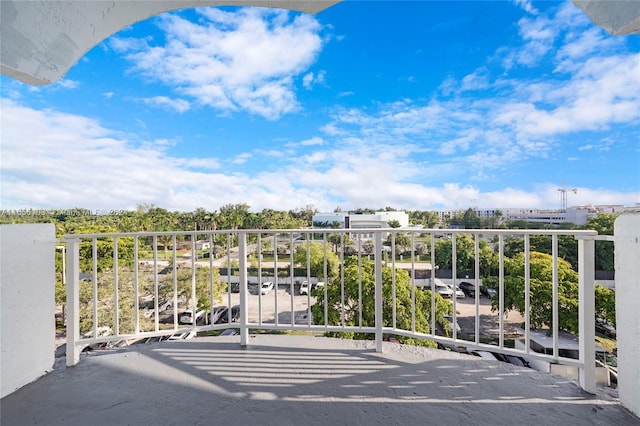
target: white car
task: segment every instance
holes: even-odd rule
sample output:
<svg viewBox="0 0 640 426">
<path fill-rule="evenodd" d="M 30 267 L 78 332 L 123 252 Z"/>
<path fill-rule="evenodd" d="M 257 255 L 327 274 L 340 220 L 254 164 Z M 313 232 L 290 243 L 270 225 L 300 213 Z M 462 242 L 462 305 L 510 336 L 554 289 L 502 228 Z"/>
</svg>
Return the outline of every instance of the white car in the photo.
<svg viewBox="0 0 640 426">
<path fill-rule="evenodd" d="M 457 298 L 465 298 L 465 294 L 464 293 L 460 288 L 456 287 L 455 290 L 456 299 Z M 453 286 L 448 284 L 447 284 L 453 295 L 454 290 Z"/>
<path fill-rule="evenodd" d="M 265 295 L 272 291 L 274 287 L 274 283 L 272 282 L 264 282 L 261 284 L 261 288 L 260 291 L 262 295 Z"/>
<path fill-rule="evenodd" d="M 179 319 L 179 324 L 200 324 L 204 322 L 205 318 L 205 310 L 201 310 L 195 313 L 195 322 L 193 319 L 193 311 L 185 311 L 180 314 Z"/>
<path fill-rule="evenodd" d="M 444 317 L 449 323 L 450 327 L 450 329 L 453 333 L 454 324 L 453 321 L 453 317 L 450 315 L 445 314 Z M 457 320 L 457 318 L 455 324 L 455 329 L 457 334 L 461 333 L 461 328 Z"/>
<path fill-rule="evenodd" d="M 310 286 L 308 281 L 303 281 L 300 286 L 299 294 L 302 295 L 308 295 L 310 291 Z"/>
<path fill-rule="evenodd" d="M 448 286 L 444 284 L 435 283 L 435 291 L 443 297 L 446 298 L 452 298 L 453 294 L 453 290 Z"/>
</svg>

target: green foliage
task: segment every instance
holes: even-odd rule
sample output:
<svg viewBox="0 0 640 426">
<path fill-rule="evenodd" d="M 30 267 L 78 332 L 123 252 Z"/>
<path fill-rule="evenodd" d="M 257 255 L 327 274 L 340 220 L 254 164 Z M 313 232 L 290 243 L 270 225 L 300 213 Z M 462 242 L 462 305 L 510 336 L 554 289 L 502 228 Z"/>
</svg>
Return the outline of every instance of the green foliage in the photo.
<svg viewBox="0 0 640 426">
<path fill-rule="evenodd" d="M 575 270 L 577 270 L 577 241 L 573 236 L 565 235 L 560 235 L 558 238 L 558 257 L 570 263 Z M 530 252 L 534 251 L 551 255 L 552 253 L 552 237 L 548 235 L 529 235 Z M 504 251 L 506 257 L 513 257 L 520 253 L 524 253 L 524 238 L 520 236 L 513 236 L 506 239 Z"/>
<path fill-rule="evenodd" d="M 194 270 L 190 268 L 177 268 L 176 272 L 177 290 L 177 297 L 178 301 L 184 301 L 188 308 L 194 305 L 193 297 L 193 285 L 195 281 L 195 296 L 196 300 L 195 304 L 196 310 L 204 310 L 211 313 L 211 303 L 213 299 L 214 305 L 222 302 L 222 293 L 226 291 L 226 283 L 221 282 L 219 270 L 215 267 L 211 273 L 209 267 L 198 267 Z M 173 288 L 169 286 L 164 286 L 160 298 L 164 300 L 172 298 L 173 294 Z M 173 283 L 173 271 L 168 277 L 167 282 Z"/>
<path fill-rule="evenodd" d="M 595 312 L 596 318 L 604 319 L 615 327 L 616 325 L 616 315 L 615 290 L 596 284 L 595 289 Z"/>
<path fill-rule="evenodd" d="M 391 220 L 388 222 L 388 226 L 391 228 L 400 228 L 401 226 L 400 222 L 397 220 Z"/>
<path fill-rule="evenodd" d="M 471 270 L 474 268 L 475 256 L 475 244 L 472 236 L 468 234 L 455 234 L 451 237 L 456 239 L 456 267 L 458 271 L 467 270 Z M 437 241 L 435 249 L 435 256 L 436 264 L 442 269 L 452 269 L 452 239 L 444 238 Z"/>
<path fill-rule="evenodd" d="M 304 269 L 309 265 L 310 275 L 316 277 L 320 280 L 329 281 L 338 276 L 340 261 L 335 253 L 329 250 L 325 252 L 324 245 L 318 242 L 304 243 L 297 247 L 294 257 L 294 263 Z M 309 248 L 309 255 L 307 260 L 307 245 Z M 325 273 L 325 262 L 326 264 L 326 276 Z"/>
<path fill-rule="evenodd" d="M 614 245 L 612 242 L 604 241 L 595 241 L 595 268 L 598 270 L 606 270 L 611 271 L 615 269 L 614 256 Z M 614 229 L 614 223 L 619 214 L 601 214 L 603 213 L 597 215 L 599 216 L 589 218 L 587 222 L 582 228 L 597 231 L 599 235 L 613 235 Z"/>
<path fill-rule="evenodd" d="M 431 229 L 436 227 L 440 221 L 438 214 L 436 212 L 422 211 L 407 211 L 409 218 L 410 223 L 417 225 L 423 225 L 426 229 Z"/>
<path fill-rule="evenodd" d="M 550 255 L 537 252 L 530 252 L 530 321 L 532 328 L 552 328 L 552 276 L 553 260 Z M 558 259 L 558 328 L 577 334 L 578 328 L 578 274 L 573 270 L 568 262 Z M 516 310 L 522 315 L 526 315 L 525 304 L 525 284 L 524 271 L 525 261 L 524 254 L 520 253 L 511 259 L 505 259 L 504 302 L 505 311 Z M 492 310 L 499 310 L 499 301 L 495 297 L 492 303 Z"/>
<path fill-rule="evenodd" d="M 120 334 L 134 333 L 135 323 L 135 287 L 133 271 L 124 267 L 118 269 L 118 306 L 119 330 Z M 115 306 L 114 302 L 115 290 L 115 274 L 112 269 L 99 275 L 97 283 L 97 327 L 109 327 L 115 333 Z M 81 281 L 79 293 L 80 311 L 80 333 L 84 334 L 92 330 L 94 322 L 93 307 L 94 303 L 93 285 L 92 281 Z M 142 293 L 151 293 L 152 285 L 150 277 L 144 275 L 139 278 L 139 286 Z M 151 319 L 140 318 L 141 330 L 150 330 Z"/>
<path fill-rule="evenodd" d="M 219 271 L 215 267 L 211 273 L 209 268 L 195 268 L 195 277 L 190 268 L 177 268 L 176 274 L 177 292 L 174 299 L 174 285 L 173 272 L 158 283 L 158 304 L 168 300 L 175 300 L 181 305 L 188 305 L 192 298 L 192 284 L 195 278 L 196 300 L 196 309 L 210 311 L 212 297 L 214 304 L 222 302 L 222 294 L 226 289 L 226 283 L 221 283 Z M 118 281 L 118 322 L 120 334 L 129 334 L 135 332 L 135 277 L 132 268 L 120 267 L 117 274 Z M 115 274 L 113 269 L 104 271 L 98 275 L 97 286 L 97 327 L 109 327 L 115 333 Z M 94 294 L 92 280 L 80 281 L 80 333 L 84 334 L 92 330 L 94 322 L 93 306 Z M 139 305 L 144 300 L 152 299 L 154 295 L 153 275 L 149 273 L 138 272 L 138 285 Z M 140 331 L 150 331 L 154 329 L 154 317 L 145 318 L 141 309 L 139 315 Z"/>
<path fill-rule="evenodd" d="M 375 279 L 374 262 L 366 259 L 360 259 L 362 268 L 358 270 L 358 257 L 351 257 L 345 260 L 344 287 L 337 281 L 326 285 L 327 314 L 326 323 L 330 325 L 339 325 L 373 327 L 375 323 Z M 422 333 L 429 333 L 431 316 L 431 292 L 412 288 L 408 272 L 402 269 L 395 269 L 396 285 L 395 290 L 396 328 L 412 330 L 412 307 L 415 302 L 415 331 Z M 383 327 L 393 327 L 393 269 L 385 266 L 382 270 L 383 314 Z M 325 288 L 317 286 L 312 293 L 316 298 L 316 303 L 311 307 L 315 323 L 325 324 L 324 308 Z M 436 293 L 436 321 L 449 333 L 449 323 L 444 319 L 444 315 L 452 313 L 452 305 Z M 434 342 L 399 336 L 400 342 L 429 346 L 435 346 Z M 369 335 L 357 333 L 331 333 L 330 334 L 346 338 L 365 339 Z"/>
<path fill-rule="evenodd" d="M 399 254 L 402 254 L 408 252 L 411 246 L 412 242 L 411 237 L 405 234 L 399 233 L 395 234 L 389 234 L 387 238 L 387 244 L 391 245 L 394 240 L 395 242 L 396 250 L 400 249 L 399 250 Z"/>
<path fill-rule="evenodd" d="M 114 267 L 114 245 L 113 238 L 98 238 L 96 241 L 97 271 L 101 272 Z M 120 237 L 117 241 L 117 249 L 118 264 L 121 266 L 127 266 L 132 267 L 134 254 L 133 245 L 133 238 L 127 237 Z M 82 240 L 79 248 L 80 256 L 80 267 L 82 271 L 88 272 L 93 270 L 93 244 L 91 240 Z"/>
</svg>

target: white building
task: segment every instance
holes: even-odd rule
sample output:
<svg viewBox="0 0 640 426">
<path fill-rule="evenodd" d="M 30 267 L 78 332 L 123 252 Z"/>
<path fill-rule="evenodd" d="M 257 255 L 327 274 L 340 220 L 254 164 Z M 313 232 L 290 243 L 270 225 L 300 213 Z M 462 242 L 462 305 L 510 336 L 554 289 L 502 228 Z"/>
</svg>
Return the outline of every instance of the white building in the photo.
<svg viewBox="0 0 640 426">
<path fill-rule="evenodd" d="M 522 220 L 527 222 L 557 225 L 564 223 L 572 223 L 576 225 L 583 225 L 587 223 L 588 219 L 602 213 L 609 214 L 620 214 L 626 211 L 629 211 L 635 208 L 628 208 L 622 205 L 584 205 L 569 207 L 566 211 L 558 210 L 551 210 L 527 208 L 478 209 L 473 210 L 479 218 L 486 219 L 495 217 L 499 217 L 501 222 L 508 221 Z M 442 225 L 449 219 L 456 217 L 456 215 L 464 214 L 465 210 L 442 210 L 436 211 Z M 500 216 L 495 216 L 500 212 Z"/>
<path fill-rule="evenodd" d="M 389 223 L 395 221 L 399 223 L 401 228 L 405 228 L 409 226 L 409 218 L 407 213 L 403 211 L 381 211 L 371 214 L 357 214 L 349 212 L 342 212 L 320 213 L 315 214 L 312 219 L 314 223 L 326 223 L 329 227 L 336 222 L 340 228 L 348 229 L 383 228 L 390 228 Z"/>
</svg>

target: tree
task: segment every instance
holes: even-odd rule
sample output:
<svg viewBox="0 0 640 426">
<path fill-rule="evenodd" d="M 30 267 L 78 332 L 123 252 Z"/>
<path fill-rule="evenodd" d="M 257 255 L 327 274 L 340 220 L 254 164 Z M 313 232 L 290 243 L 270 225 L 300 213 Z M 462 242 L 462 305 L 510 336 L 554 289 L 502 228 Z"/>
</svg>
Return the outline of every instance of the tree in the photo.
<svg viewBox="0 0 640 426">
<path fill-rule="evenodd" d="M 573 236 L 567 235 L 560 235 L 558 238 L 558 257 L 570 263 L 576 271 L 578 266 L 577 253 L 577 242 Z M 552 237 L 548 235 L 529 235 L 529 241 L 530 251 L 535 251 L 551 255 L 552 253 Z M 508 237 L 505 242 L 504 253 L 506 257 L 513 257 L 518 253 L 524 253 L 524 238 L 520 236 L 516 237 Z"/>
<path fill-rule="evenodd" d="M 295 264 L 306 269 L 308 264 L 310 275 L 316 277 L 321 281 L 329 281 L 338 276 L 340 262 L 336 254 L 329 250 L 325 252 L 323 244 L 316 242 L 309 242 L 308 244 L 304 243 L 298 246 L 294 258 Z M 326 277 L 325 274 L 325 262 L 326 264 Z M 307 256 L 307 246 L 309 249 Z"/>
<path fill-rule="evenodd" d="M 530 304 L 530 323 L 533 328 L 553 328 L 552 315 L 553 311 L 552 286 L 553 257 L 547 254 L 536 252 L 530 252 L 530 300 L 535 302 Z M 574 333 L 578 332 L 578 275 L 567 261 L 558 258 L 558 328 Z M 522 315 L 526 315 L 525 306 L 525 281 L 524 272 L 525 258 L 524 254 L 520 253 L 513 258 L 505 259 L 504 304 L 505 311 L 516 310 Z M 495 297 L 492 302 L 492 310 L 499 310 L 499 301 Z"/>
<path fill-rule="evenodd" d="M 351 253 L 355 252 L 355 249 L 353 243 L 349 237 L 349 235 L 345 233 L 346 234 L 328 234 L 327 240 L 332 246 L 332 251 L 337 254 L 339 254 L 340 250 L 342 246 L 345 253 Z"/>
<path fill-rule="evenodd" d="M 177 291 L 176 298 L 180 301 L 190 302 L 186 305 L 195 306 L 196 310 L 204 310 L 211 313 L 211 299 L 215 303 L 220 303 L 222 300 L 222 294 L 226 289 L 226 283 L 221 283 L 219 271 L 216 267 L 211 273 L 209 267 L 197 267 L 195 270 L 195 292 L 196 300 L 192 301 L 192 287 L 193 273 L 191 268 L 180 268 L 176 270 Z M 160 297 L 165 299 L 173 297 L 173 288 L 168 286 L 164 286 Z M 173 281 L 173 274 L 170 274 L 170 280 Z"/>
<path fill-rule="evenodd" d="M 239 203 L 237 204 L 227 204 L 221 207 L 220 208 L 220 215 L 227 228 L 235 230 L 243 228 L 244 223 L 245 219 L 248 215 L 250 207 L 245 203 Z"/>
<path fill-rule="evenodd" d="M 130 334 L 134 332 L 135 324 L 135 294 L 134 290 L 135 282 L 133 271 L 126 267 L 120 267 L 118 271 L 118 325 L 120 334 Z M 115 284 L 115 274 L 112 269 L 98 275 L 96 300 L 97 322 L 96 327 L 109 327 L 115 333 L 115 304 L 114 300 Z M 94 322 L 93 309 L 94 303 L 93 282 L 82 280 L 80 284 L 79 294 L 80 320 L 80 333 L 84 334 L 93 330 Z M 141 274 L 138 283 L 141 294 L 153 294 L 153 285 L 149 274 Z M 142 331 L 152 330 L 152 321 L 141 315 L 140 326 Z"/>
<path fill-rule="evenodd" d="M 615 327 L 616 326 L 615 291 L 612 289 L 596 284 L 595 289 L 595 312 L 596 318 L 604 319 Z"/>
<path fill-rule="evenodd" d="M 367 259 L 360 259 L 361 269 L 357 257 L 351 257 L 345 260 L 344 271 L 344 287 L 338 281 L 326 285 L 327 304 L 328 308 L 326 321 L 327 325 L 339 325 L 373 327 L 375 323 L 375 269 L 374 262 Z M 431 292 L 413 288 L 413 299 L 416 305 L 412 305 L 412 289 L 408 272 L 403 269 L 395 269 L 395 295 L 396 327 L 405 330 L 412 330 L 412 306 L 415 306 L 415 323 L 417 332 L 430 333 L 431 311 Z M 393 327 L 393 272 L 391 267 L 383 267 L 382 272 L 383 312 L 383 327 Z M 450 331 L 450 325 L 443 315 L 452 313 L 452 305 L 437 293 L 435 297 L 436 305 L 436 321 L 444 330 L 447 335 Z M 325 288 L 320 287 L 313 290 L 316 301 L 311 307 L 315 323 L 325 324 L 324 301 Z M 435 346 L 434 342 L 402 336 L 397 336 L 401 342 L 418 345 Z M 328 334 L 347 338 L 364 339 L 369 335 L 357 333 L 330 333 Z"/>
<path fill-rule="evenodd" d="M 400 253 L 405 253 L 408 251 L 408 247 L 410 247 L 412 243 L 411 239 L 408 235 L 404 234 L 396 233 L 398 234 L 389 234 L 387 238 L 387 244 L 391 244 L 394 240 L 396 248 L 401 248 Z"/>
<path fill-rule="evenodd" d="M 456 265 L 457 271 L 470 270 L 474 269 L 475 255 L 475 244 L 472 236 L 468 234 L 455 234 L 451 237 L 456 239 Z M 452 257 L 452 240 L 444 238 L 437 241 L 435 248 L 435 256 L 436 264 L 442 269 L 452 269 L 452 265 L 451 261 Z"/>
<path fill-rule="evenodd" d="M 369 255 L 374 253 L 375 248 L 375 244 L 370 240 L 366 240 L 362 245 L 362 249 L 365 254 Z"/>
<path fill-rule="evenodd" d="M 400 228 L 401 226 L 400 222 L 397 220 L 391 220 L 388 222 L 388 226 L 391 228 Z"/>
<path fill-rule="evenodd" d="M 595 241 L 595 266 L 596 270 L 606 270 L 610 271 L 615 269 L 614 256 L 614 244 L 606 241 Z M 613 235 L 614 227 L 614 223 L 619 214 L 607 214 L 601 213 L 594 217 L 590 217 L 587 222 L 583 227 L 583 229 L 595 230 L 600 235 Z"/>
</svg>

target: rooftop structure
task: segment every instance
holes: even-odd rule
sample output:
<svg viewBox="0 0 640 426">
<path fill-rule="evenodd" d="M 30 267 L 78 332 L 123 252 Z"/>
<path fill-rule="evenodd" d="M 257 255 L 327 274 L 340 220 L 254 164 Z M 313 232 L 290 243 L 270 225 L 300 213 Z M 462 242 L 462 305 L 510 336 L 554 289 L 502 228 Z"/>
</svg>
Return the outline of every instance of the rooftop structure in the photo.
<svg viewBox="0 0 640 426">
<path fill-rule="evenodd" d="M 539 426 L 544 424 L 633 425 L 639 422 L 618 404 L 614 395 L 601 388 L 596 396 L 587 394 L 572 381 L 531 369 L 461 354 L 384 342 L 383 354 L 376 353 L 371 342 L 300 336 L 257 335 L 251 335 L 247 348 L 241 347 L 238 336 L 202 338 L 138 345 L 125 350 L 109 350 L 87 355 L 76 367 L 66 369 L 60 365 L 50 374 L 3 399 L 0 420 L 3 425 L 45 424 L 49 426 L 120 424 L 159 424 L 309 425 L 346 424 L 350 425 L 431 424 L 453 425 L 476 424 Z"/>
<path fill-rule="evenodd" d="M 409 226 L 409 219 L 407 213 L 403 211 L 379 211 L 374 213 L 331 212 L 327 213 L 318 213 L 313 216 L 313 223 L 327 224 L 329 227 L 336 223 L 339 227 L 344 229 L 373 228 L 389 228 L 389 223 L 394 221 L 399 223 L 401 228 L 405 228 Z"/>
</svg>

